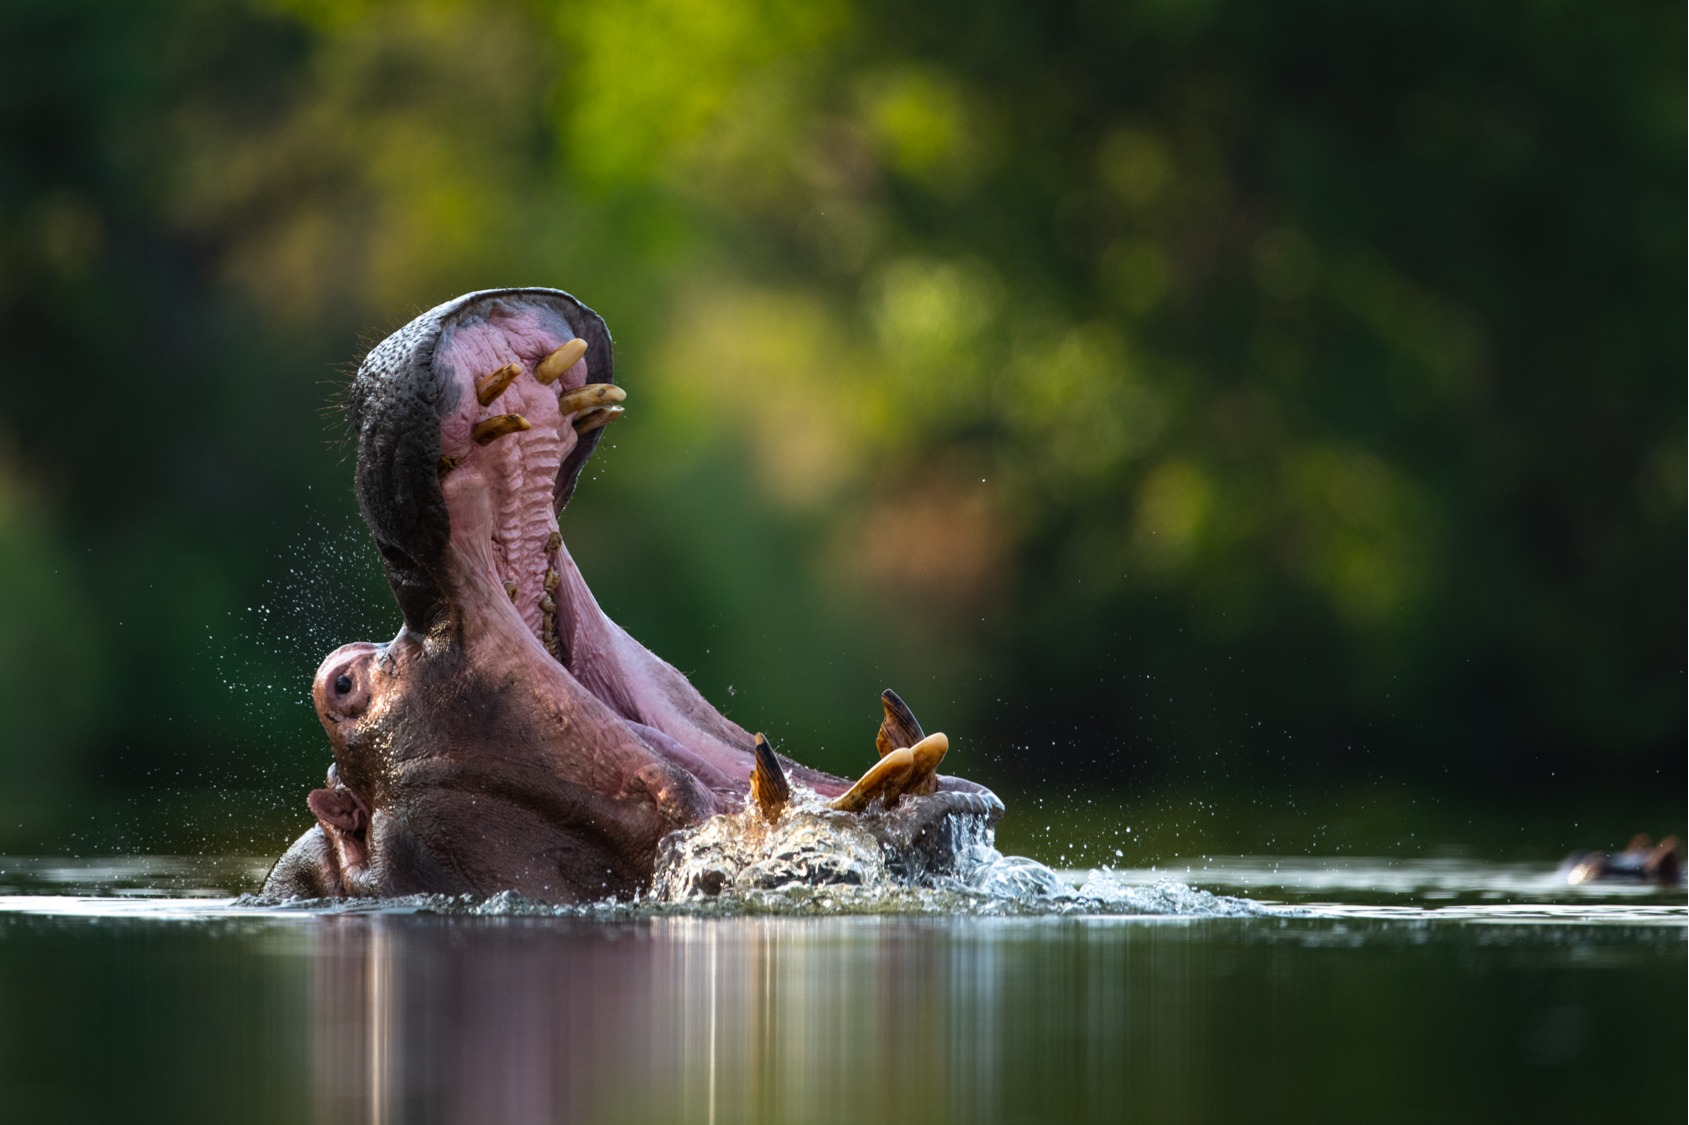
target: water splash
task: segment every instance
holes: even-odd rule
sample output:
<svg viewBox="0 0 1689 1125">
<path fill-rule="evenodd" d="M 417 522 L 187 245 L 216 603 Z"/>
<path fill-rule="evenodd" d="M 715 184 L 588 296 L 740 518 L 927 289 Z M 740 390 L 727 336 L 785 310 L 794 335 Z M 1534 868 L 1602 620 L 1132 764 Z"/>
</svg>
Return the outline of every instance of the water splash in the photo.
<svg viewBox="0 0 1689 1125">
<path fill-rule="evenodd" d="M 713 817 L 697 826 L 670 834 L 659 845 L 651 897 L 663 902 L 684 902 L 794 886 L 883 887 L 892 879 L 881 844 L 857 818 L 828 810 L 810 794 L 799 798 L 774 824 L 765 820 L 753 809 Z"/>
<path fill-rule="evenodd" d="M 241 615 L 234 615 L 227 630 L 211 630 L 207 641 L 224 685 L 241 702 L 251 718 L 263 722 L 283 722 L 310 704 L 310 678 L 325 655 L 351 639 L 388 637 L 396 628 L 396 615 L 380 575 L 379 559 L 363 528 L 352 519 L 333 527 L 319 519 L 309 533 L 299 538 L 282 553 L 283 569 L 264 580 L 261 597 Z"/>
<path fill-rule="evenodd" d="M 985 816 L 947 816 L 912 840 L 896 809 L 859 816 L 832 812 L 814 794 L 800 794 L 776 823 L 769 823 L 753 810 L 719 816 L 667 837 L 660 846 L 650 901 L 655 908 L 705 909 L 712 913 L 827 913 L 850 912 L 991 914 L 1110 913 L 1233 915 L 1260 913 L 1264 908 L 1247 900 L 1215 895 L 1167 879 L 1148 887 L 1125 883 L 1106 869 L 1094 872 L 1078 886 L 1050 867 L 1026 857 L 1004 855 L 995 848 L 993 827 Z"/>
<path fill-rule="evenodd" d="M 420 895 L 380 900 L 317 900 L 289 902 L 286 907 L 341 913 L 420 913 L 481 917 L 574 917 L 614 920 L 669 916 L 728 917 L 751 916 L 909 915 L 990 916 L 1147 915 L 1209 917 L 1299 914 L 1298 908 L 1215 894 L 1166 878 L 1148 885 L 1129 881 L 1105 867 L 1082 877 L 1060 872 L 1030 858 L 1003 854 L 994 846 L 994 832 L 986 816 L 949 815 L 928 826 L 914 843 L 901 830 L 918 821 L 919 809 L 881 810 L 864 816 L 830 811 L 820 797 L 795 788 L 793 805 L 772 825 L 753 810 L 719 816 L 667 836 L 660 846 L 651 891 L 636 898 L 559 906 L 506 891 L 487 897 L 468 895 Z M 244 895 L 232 905 L 275 908 L 276 902 Z"/>
</svg>

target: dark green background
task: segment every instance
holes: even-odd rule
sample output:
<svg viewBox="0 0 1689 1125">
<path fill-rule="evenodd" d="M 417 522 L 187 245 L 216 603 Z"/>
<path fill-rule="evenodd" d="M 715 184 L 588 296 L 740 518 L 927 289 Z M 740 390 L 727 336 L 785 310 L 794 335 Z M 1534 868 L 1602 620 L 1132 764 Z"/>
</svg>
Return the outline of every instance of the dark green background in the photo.
<svg viewBox="0 0 1689 1125">
<path fill-rule="evenodd" d="M 416 311 L 472 287 L 553 284 L 575 291 L 610 321 L 630 401 L 565 520 L 565 534 L 606 609 L 737 718 L 801 758 L 844 772 L 867 762 L 879 688 L 894 685 L 956 747 L 955 769 L 995 785 L 1015 808 L 1149 808 L 1166 829 L 1129 838 L 1138 859 L 1196 849 L 1494 842 L 1547 852 L 1680 827 L 1685 768 L 1684 11 L 1659 3 L 814 3 L 3 0 L 0 35 L 0 849 L 276 848 L 328 760 L 305 694 L 322 653 L 398 624 L 352 513 L 349 459 L 330 405 L 349 362 Z"/>
</svg>

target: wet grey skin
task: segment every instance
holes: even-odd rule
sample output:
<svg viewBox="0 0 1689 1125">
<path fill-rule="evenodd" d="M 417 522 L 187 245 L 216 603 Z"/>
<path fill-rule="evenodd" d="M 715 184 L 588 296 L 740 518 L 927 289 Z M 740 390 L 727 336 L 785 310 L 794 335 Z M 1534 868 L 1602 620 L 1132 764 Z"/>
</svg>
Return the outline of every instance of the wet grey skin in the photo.
<svg viewBox="0 0 1689 1125">
<path fill-rule="evenodd" d="M 347 644 L 329 655 L 314 678 L 313 700 L 334 752 L 326 783 L 307 797 L 316 821 L 271 869 L 263 893 L 274 898 L 513 892 L 557 904 L 632 895 L 650 886 L 659 843 L 669 833 L 745 807 L 757 751 L 754 736 L 717 712 L 680 673 L 632 639 L 601 612 L 564 545 L 558 522 L 607 423 L 620 414 L 610 335 L 601 318 L 570 295 L 553 289 L 506 289 L 467 294 L 417 317 L 368 353 L 348 389 L 348 419 L 356 439 L 355 492 L 404 622 L 392 642 Z M 872 795 L 844 780 L 765 752 L 792 782 L 848 804 L 891 852 L 920 852 L 921 870 L 931 870 L 951 818 L 997 819 L 1003 805 L 981 785 L 908 766 L 923 751 L 900 737 L 875 769 Z"/>
</svg>

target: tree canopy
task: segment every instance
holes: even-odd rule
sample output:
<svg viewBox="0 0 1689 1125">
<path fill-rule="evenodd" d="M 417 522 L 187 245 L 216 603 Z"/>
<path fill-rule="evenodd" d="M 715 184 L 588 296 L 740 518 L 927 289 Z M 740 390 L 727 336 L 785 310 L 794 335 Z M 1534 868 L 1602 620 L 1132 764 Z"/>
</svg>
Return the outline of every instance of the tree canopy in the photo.
<svg viewBox="0 0 1689 1125">
<path fill-rule="evenodd" d="M 0 307 L 9 389 L 0 408 L 0 784 L 20 807 L 46 785 L 138 784 L 184 769 L 207 780 L 295 787 L 316 778 L 328 754 L 306 704 L 310 671 L 329 647 L 398 625 L 351 515 L 350 467 L 331 404 L 348 360 L 417 311 L 474 287 L 557 284 L 597 307 L 615 331 L 630 402 L 565 519 L 565 533 L 607 610 L 738 719 L 819 766 L 853 770 L 870 743 L 881 686 L 975 748 L 963 771 L 1001 785 L 1075 787 L 1175 778 L 1246 787 L 1261 768 L 1345 778 L 1395 773 L 1428 784 L 1682 785 L 1685 735 L 1684 16 L 1680 6 L 1640 3 L 1028 2 L 382 0 L 9 0 L 0 14 Z"/>
</svg>

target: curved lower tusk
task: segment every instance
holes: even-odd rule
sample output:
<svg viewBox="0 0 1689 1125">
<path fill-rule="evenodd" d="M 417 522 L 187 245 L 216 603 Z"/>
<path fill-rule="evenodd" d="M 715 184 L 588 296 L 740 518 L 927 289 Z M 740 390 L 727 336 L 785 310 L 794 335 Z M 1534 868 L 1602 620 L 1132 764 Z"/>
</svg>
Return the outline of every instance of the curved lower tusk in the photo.
<svg viewBox="0 0 1689 1125">
<path fill-rule="evenodd" d="M 895 749 L 914 746 L 925 737 L 922 728 L 911 710 L 895 692 L 888 688 L 883 691 L 881 697 L 884 714 L 876 739 L 876 747 L 881 757 Z"/>
<path fill-rule="evenodd" d="M 894 803 L 903 790 L 903 786 L 915 763 L 912 752 L 906 747 L 891 751 L 870 768 L 850 790 L 830 802 L 829 808 L 847 812 L 861 812 L 874 798 L 884 798 L 888 805 Z"/>
<path fill-rule="evenodd" d="M 902 792 L 911 795 L 927 795 L 937 790 L 936 770 L 948 751 L 948 738 L 941 732 L 935 732 L 909 748 L 913 759 L 913 765 Z"/>
<path fill-rule="evenodd" d="M 755 735 L 755 760 L 750 777 L 750 798 L 765 820 L 776 821 L 790 800 L 790 787 L 776 755 L 763 734 Z"/>
</svg>

